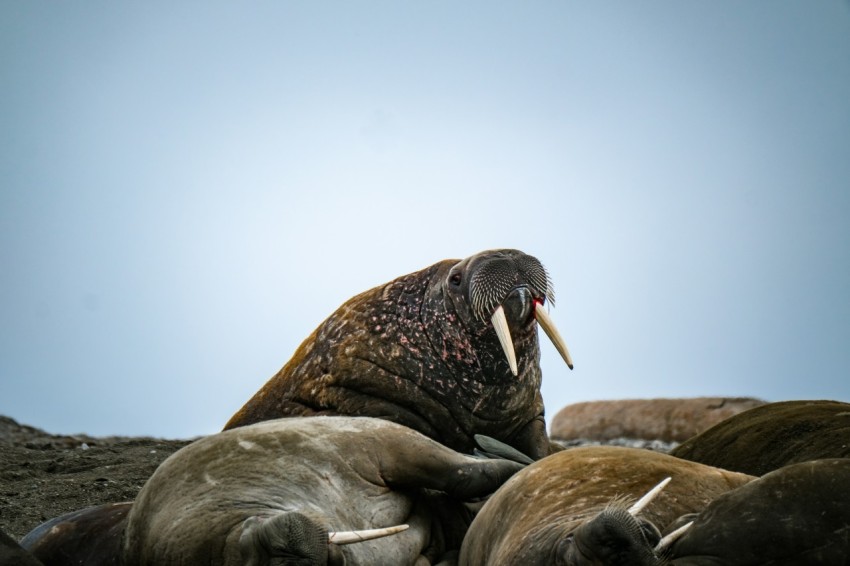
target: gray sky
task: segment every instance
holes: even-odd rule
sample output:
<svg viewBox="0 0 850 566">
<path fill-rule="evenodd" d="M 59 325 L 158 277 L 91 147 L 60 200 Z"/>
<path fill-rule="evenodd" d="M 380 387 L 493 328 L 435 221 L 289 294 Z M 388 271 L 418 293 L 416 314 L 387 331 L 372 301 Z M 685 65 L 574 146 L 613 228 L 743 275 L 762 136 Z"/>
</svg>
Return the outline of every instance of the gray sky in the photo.
<svg viewBox="0 0 850 566">
<path fill-rule="evenodd" d="M 0 3 L 0 413 L 53 432 L 184 437 L 215 432 L 276 371 L 319 323 L 353 294 L 439 261 L 497 247 L 515 247 L 540 258 L 554 279 L 558 299 L 552 313 L 571 349 L 577 369 L 570 373 L 548 342 L 543 346 L 544 398 L 550 418 L 565 404 L 592 399 L 716 395 L 850 400 L 850 9 L 845 1 L 536 2 Z"/>
</svg>

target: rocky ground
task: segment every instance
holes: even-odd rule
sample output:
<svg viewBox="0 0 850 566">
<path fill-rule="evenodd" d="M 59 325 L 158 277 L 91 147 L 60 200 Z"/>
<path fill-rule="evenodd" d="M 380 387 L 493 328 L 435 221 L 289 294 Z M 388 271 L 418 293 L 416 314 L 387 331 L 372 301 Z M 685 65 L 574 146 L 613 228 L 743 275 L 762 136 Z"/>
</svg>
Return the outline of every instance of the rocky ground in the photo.
<svg viewBox="0 0 850 566">
<path fill-rule="evenodd" d="M 20 424 L 8 417 L 0 416 L 0 528 L 18 541 L 40 523 L 63 514 L 99 504 L 132 500 L 159 464 L 172 453 L 191 442 L 187 440 L 168 440 L 145 437 L 92 437 L 84 435 L 70 436 L 54 435 L 33 427 Z M 604 443 L 668 451 L 676 444 L 658 441 L 632 440 L 618 438 Z M 597 441 L 582 439 L 561 442 L 567 446 L 601 444 Z"/>
<path fill-rule="evenodd" d="M 44 521 L 68 512 L 99 504 L 132 500 L 149 476 L 164 459 L 191 441 L 148 438 L 69 436 L 52 435 L 31 426 L 22 425 L 7 417 L 0 416 L 0 528 L 18 541 L 33 528 Z"/>
</svg>

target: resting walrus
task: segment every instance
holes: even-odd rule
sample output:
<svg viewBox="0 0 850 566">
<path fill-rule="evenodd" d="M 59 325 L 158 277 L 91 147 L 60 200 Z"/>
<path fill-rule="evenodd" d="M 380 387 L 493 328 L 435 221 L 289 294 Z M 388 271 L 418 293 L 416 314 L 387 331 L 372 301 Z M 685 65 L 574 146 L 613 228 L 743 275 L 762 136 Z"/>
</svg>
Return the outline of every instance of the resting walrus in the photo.
<svg viewBox="0 0 850 566">
<path fill-rule="evenodd" d="M 607 446 L 588 446 L 567 449 L 535 462 L 514 476 L 489 498 L 475 518 L 463 542 L 459 562 L 460 566 L 481 566 L 501 564 L 581 566 L 591 564 L 622 564 L 656 566 L 661 565 L 658 532 L 681 515 L 701 510 L 718 495 L 752 481 L 753 477 L 675 458 L 666 454 L 642 449 Z M 672 478 L 664 491 L 636 517 L 628 511 L 623 499 L 636 499 L 666 478 Z"/>
<path fill-rule="evenodd" d="M 458 547 L 472 517 L 462 501 L 490 494 L 524 465 L 503 459 L 480 459 L 460 454 L 408 428 L 382 419 L 335 417 L 277 419 L 231 430 L 197 440 L 167 458 L 145 484 L 130 510 L 123 539 L 123 565 L 266 564 L 431 564 Z M 392 537 L 339 547 L 339 530 L 384 528 L 405 523 L 410 527 Z"/>
<path fill-rule="evenodd" d="M 822 400 L 793 400 L 762 405 L 740 413 L 721 422 L 675 448 L 671 454 L 677 457 L 714 466 L 759 476 L 793 463 L 828 458 L 850 458 L 850 404 L 838 401 Z"/>
<path fill-rule="evenodd" d="M 746 566 L 847 565 L 850 554 L 850 495 L 847 488 L 850 483 L 850 458 L 837 458 L 806 461 L 782 467 L 716 498 L 697 515 L 684 517 L 680 520 L 693 520 L 692 526 L 672 546 L 665 556 L 669 566 Z"/>
<path fill-rule="evenodd" d="M 571 368 L 569 353 L 543 306 L 554 297 L 548 273 L 537 259 L 517 250 L 487 250 L 463 260 L 445 260 L 353 297 L 328 318 L 301 344 L 290 361 L 255 394 L 227 423 L 225 430 L 283 416 L 332 415 L 374 416 L 406 425 L 456 450 L 469 453 L 476 433 L 496 438 L 537 459 L 549 453 L 541 392 L 540 354 L 535 321 L 545 330 Z"/>
</svg>

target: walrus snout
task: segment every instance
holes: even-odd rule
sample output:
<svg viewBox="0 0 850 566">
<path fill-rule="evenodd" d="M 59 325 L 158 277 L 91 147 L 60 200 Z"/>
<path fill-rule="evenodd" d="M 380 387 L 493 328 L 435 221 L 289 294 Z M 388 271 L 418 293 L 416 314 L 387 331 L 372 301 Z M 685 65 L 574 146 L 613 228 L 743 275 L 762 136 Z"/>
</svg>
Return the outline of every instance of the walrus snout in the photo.
<svg viewBox="0 0 850 566">
<path fill-rule="evenodd" d="M 508 321 L 516 328 L 529 323 L 532 313 L 569 367 L 573 370 L 573 362 L 565 342 L 544 307 L 546 301 L 554 305 L 554 289 L 549 275 L 539 260 L 518 250 L 490 250 L 461 263 L 450 273 L 449 280 L 459 286 L 462 281 L 461 271 L 467 267 L 470 273 L 468 285 L 469 301 L 476 316 L 483 320 L 490 318 L 514 377 L 518 375 L 516 357 Z"/>
<path fill-rule="evenodd" d="M 617 498 L 591 520 L 582 524 L 561 543 L 560 553 L 564 556 L 564 563 L 576 566 L 589 563 L 620 564 L 633 564 L 637 566 L 656 566 L 663 563 L 661 557 L 667 549 L 686 529 L 677 532 L 662 538 L 659 530 L 653 523 L 638 516 L 658 495 L 671 480 L 668 476 L 630 507 L 626 508 L 622 500 Z"/>
<path fill-rule="evenodd" d="M 513 288 L 502 303 L 502 306 L 505 310 L 508 321 L 513 322 L 519 326 L 527 323 L 534 309 L 535 301 L 531 290 L 525 285 Z"/>
</svg>

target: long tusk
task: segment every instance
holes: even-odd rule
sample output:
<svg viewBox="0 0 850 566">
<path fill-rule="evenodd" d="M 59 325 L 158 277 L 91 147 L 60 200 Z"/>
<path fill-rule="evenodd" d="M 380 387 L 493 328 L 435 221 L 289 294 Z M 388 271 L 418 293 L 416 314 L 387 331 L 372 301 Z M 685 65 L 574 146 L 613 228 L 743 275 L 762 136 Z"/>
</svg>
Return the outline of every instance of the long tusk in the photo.
<svg viewBox="0 0 850 566">
<path fill-rule="evenodd" d="M 541 303 L 536 303 L 535 314 L 538 322 L 554 345 L 570 369 L 573 370 L 573 362 L 566 345 L 564 341 L 549 315 Z"/>
<path fill-rule="evenodd" d="M 492 315 L 491 320 L 509 364 L 514 377 L 518 375 L 516 358 L 509 329 L 503 307 L 500 305 Z"/>
<path fill-rule="evenodd" d="M 628 509 L 628 512 L 633 516 L 635 516 L 643 510 L 672 479 L 668 476 L 648 492 L 639 500 Z"/>
<path fill-rule="evenodd" d="M 408 529 L 409 525 L 404 524 L 390 527 L 375 529 L 352 531 L 330 532 L 328 536 L 328 542 L 333 543 L 338 545 L 354 543 L 392 535 Z"/>
<path fill-rule="evenodd" d="M 693 525 L 693 521 L 691 521 L 682 526 L 660 539 L 654 550 L 657 555 L 659 555 L 663 552 L 677 540 Z"/>
</svg>

